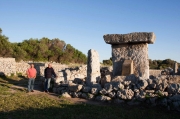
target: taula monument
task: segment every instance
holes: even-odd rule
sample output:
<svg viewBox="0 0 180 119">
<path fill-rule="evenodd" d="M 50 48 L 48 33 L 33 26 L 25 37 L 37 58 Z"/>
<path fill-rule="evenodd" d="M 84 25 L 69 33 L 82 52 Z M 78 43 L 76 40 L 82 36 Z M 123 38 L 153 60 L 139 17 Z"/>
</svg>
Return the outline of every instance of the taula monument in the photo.
<svg viewBox="0 0 180 119">
<path fill-rule="evenodd" d="M 148 79 L 149 77 L 149 70 L 148 51 L 148 44 L 153 44 L 155 40 L 155 34 L 152 32 L 133 32 L 135 33 L 123 34 L 107 34 L 103 36 L 104 39 L 107 44 L 111 44 L 112 48 L 112 52 L 113 70 L 113 76 L 126 76 L 132 74 L 136 75 L 134 76 L 139 76 L 145 79 Z"/>
</svg>

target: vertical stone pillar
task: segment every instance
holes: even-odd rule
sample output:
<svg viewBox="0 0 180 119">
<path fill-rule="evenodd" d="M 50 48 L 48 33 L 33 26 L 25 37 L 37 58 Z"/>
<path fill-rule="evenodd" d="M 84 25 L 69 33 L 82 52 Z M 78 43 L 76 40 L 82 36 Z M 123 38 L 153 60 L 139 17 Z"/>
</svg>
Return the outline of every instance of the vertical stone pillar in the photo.
<svg viewBox="0 0 180 119">
<path fill-rule="evenodd" d="M 122 66 L 125 60 L 132 60 L 133 62 L 133 74 L 136 74 L 134 75 L 139 76 L 146 79 L 149 78 L 149 70 L 148 51 L 148 43 L 154 43 L 155 39 L 155 34 L 153 33 L 141 32 L 137 32 L 139 33 L 121 34 L 108 34 L 103 36 L 106 43 L 111 44 L 112 48 L 112 52 L 113 70 L 113 75 L 116 76 L 121 76 L 122 74 Z"/>
<path fill-rule="evenodd" d="M 178 72 L 178 63 L 176 61 L 174 64 L 173 71 L 174 69 L 174 74 L 177 74 Z"/>
<path fill-rule="evenodd" d="M 100 64 L 98 52 L 92 49 L 91 48 L 88 52 L 88 56 L 87 69 L 87 73 L 86 84 L 90 86 L 91 84 L 96 82 L 100 80 Z"/>
</svg>

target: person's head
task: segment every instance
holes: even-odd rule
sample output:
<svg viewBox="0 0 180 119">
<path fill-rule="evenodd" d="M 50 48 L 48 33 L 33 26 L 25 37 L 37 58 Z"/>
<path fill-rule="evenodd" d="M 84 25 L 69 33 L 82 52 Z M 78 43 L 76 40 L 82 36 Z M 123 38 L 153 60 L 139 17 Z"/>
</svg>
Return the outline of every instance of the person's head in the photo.
<svg viewBox="0 0 180 119">
<path fill-rule="evenodd" d="M 34 68 L 34 64 L 30 64 L 30 67 L 33 68 Z"/>
<path fill-rule="evenodd" d="M 52 67 L 51 63 L 49 63 L 48 66 L 50 69 Z"/>
</svg>

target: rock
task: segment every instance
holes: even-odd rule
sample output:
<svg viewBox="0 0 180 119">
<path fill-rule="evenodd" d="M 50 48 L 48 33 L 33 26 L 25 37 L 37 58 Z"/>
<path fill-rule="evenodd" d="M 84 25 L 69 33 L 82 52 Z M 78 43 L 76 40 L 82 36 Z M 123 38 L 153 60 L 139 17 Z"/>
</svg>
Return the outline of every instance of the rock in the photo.
<svg viewBox="0 0 180 119">
<path fill-rule="evenodd" d="M 83 84 L 83 82 L 84 80 L 79 78 L 75 78 L 73 82 L 73 83 L 78 84 Z"/>
<path fill-rule="evenodd" d="M 155 89 L 156 88 L 156 84 L 154 82 L 153 84 L 149 84 L 150 89 Z"/>
<path fill-rule="evenodd" d="M 103 88 L 105 84 L 111 82 L 111 75 L 106 75 L 102 78 L 101 79 L 101 85 Z"/>
<path fill-rule="evenodd" d="M 154 93 L 156 91 L 152 90 L 145 90 L 146 93 Z"/>
<path fill-rule="evenodd" d="M 88 93 L 88 99 L 90 100 L 94 99 L 95 96 L 92 94 Z"/>
<path fill-rule="evenodd" d="M 91 94 L 95 94 L 94 95 L 98 94 L 98 89 L 96 88 L 91 88 Z"/>
<path fill-rule="evenodd" d="M 107 94 L 109 95 L 108 96 L 111 98 L 116 98 L 116 93 L 115 92 L 111 92 Z"/>
<path fill-rule="evenodd" d="M 53 88 L 53 93 L 57 93 L 57 88 Z"/>
<path fill-rule="evenodd" d="M 71 98 L 71 97 L 67 92 L 63 92 L 65 93 L 62 93 L 61 97 L 62 95 L 62 97 Z"/>
<path fill-rule="evenodd" d="M 97 96 L 95 99 L 95 100 L 103 102 L 108 101 L 112 100 L 111 99 L 110 97 L 104 96 Z"/>
<path fill-rule="evenodd" d="M 125 86 L 129 86 L 131 82 L 132 81 L 123 81 L 123 83 Z"/>
<path fill-rule="evenodd" d="M 108 83 L 106 83 L 104 87 L 104 88 L 107 92 L 111 92 L 113 89 L 112 88 L 112 84 Z"/>
<path fill-rule="evenodd" d="M 72 97 L 74 98 L 78 98 L 79 97 L 78 93 L 74 92 L 72 92 Z"/>
<path fill-rule="evenodd" d="M 143 90 L 148 86 L 148 82 L 146 80 L 142 79 L 140 79 L 138 83 L 140 89 Z"/>
<path fill-rule="evenodd" d="M 154 82 L 156 85 L 160 85 L 162 82 L 161 78 L 156 78 L 155 80 L 154 78 Z"/>
<path fill-rule="evenodd" d="M 126 78 L 126 76 L 115 76 L 112 80 L 112 82 L 123 82 Z"/>
<path fill-rule="evenodd" d="M 68 85 L 68 89 L 73 92 L 77 92 L 81 90 L 83 86 L 84 85 L 74 84 L 73 83 Z"/>
<path fill-rule="evenodd" d="M 101 94 L 104 95 L 108 93 L 104 88 L 98 92 Z"/>
<path fill-rule="evenodd" d="M 89 93 L 91 91 L 91 87 L 85 86 L 83 86 L 82 91 L 82 92 L 87 93 Z"/>
<path fill-rule="evenodd" d="M 113 90 L 114 89 L 115 90 L 119 90 L 119 89 L 123 90 L 124 89 L 124 85 L 120 82 L 111 82 Z"/>
<path fill-rule="evenodd" d="M 123 89 L 125 90 L 121 90 L 117 92 L 117 97 L 121 98 L 122 99 L 132 99 L 134 95 L 134 92 L 130 89 Z"/>
<path fill-rule="evenodd" d="M 173 84 L 169 84 L 167 88 L 167 92 L 171 94 L 175 94 L 179 91 L 180 87 L 179 84 L 171 83 Z"/>
<path fill-rule="evenodd" d="M 88 97 L 87 93 L 82 93 L 82 98 L 87 99 L 88 99 Z"/>
<path fill-rule="evenodd" d="M 139 92 L 141 93 L 135 93 L 135 98 L 140 101 L 145 101 L 146 97 L 145 99 L 146 93 L 142 91 Z"/>
<path fill-rule="evenodd" d="M 102 89 L 101 85 L 98 83 L 92 83 L 91 86 L 93 88 L 97 88 L 98 90 L 98 91 Z"/>
<path fill-rule="evenodd" d="M 138 78 L 133 74 L 126 76 L 125 81 L 130 81 L 130 83 L 135 84 L 138 82 Z"/>
</svg>

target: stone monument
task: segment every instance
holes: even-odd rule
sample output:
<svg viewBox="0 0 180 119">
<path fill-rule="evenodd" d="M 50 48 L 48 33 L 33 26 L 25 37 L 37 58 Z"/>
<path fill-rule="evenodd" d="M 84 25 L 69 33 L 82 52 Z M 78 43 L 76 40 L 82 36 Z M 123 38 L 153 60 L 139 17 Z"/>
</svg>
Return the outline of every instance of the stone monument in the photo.
<svg viewBox="0 0 180 119">
<path fill-rule="evenodd" d="M 173 69 L 174 73 L 174 75 L 178 73 L 178 63 L 176 62 L 175 61 Z"/>
<path fill-rule="evenodd" d="M 133 32 L 135 33 L 123 34 L 107 34 L 103 36 L 104 39 L 107 44 L 111 44 L 112 48 L 112 52 L 113 70 L 113 76 L 122 76 L 122 70 L 123 64 L 125 60 L 132 60 L 133 62 L 133 68 L 132 70 L 134 75 L 139 76 L 146 79 L 149 78 L 149 70 L 148 51 L 148 44 L 153 44 L 155 40 L 155 34 L 152 32 Z"/>
<path fill-rule="evenodd" d="M 90 86 L 90 85 L 99 81 L 100 79 L 100 74 L 101 76 L 100 71 L 100 65 L 99 56 L 98 52 L 92 49 L 91 48 L 88 52 L 88 56 L 87 69 L 87 75 L 86 84 Z"/>
</svg>

